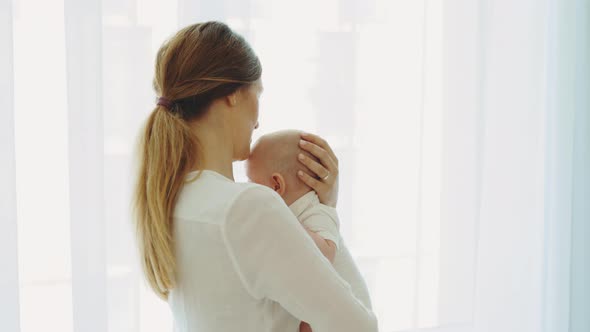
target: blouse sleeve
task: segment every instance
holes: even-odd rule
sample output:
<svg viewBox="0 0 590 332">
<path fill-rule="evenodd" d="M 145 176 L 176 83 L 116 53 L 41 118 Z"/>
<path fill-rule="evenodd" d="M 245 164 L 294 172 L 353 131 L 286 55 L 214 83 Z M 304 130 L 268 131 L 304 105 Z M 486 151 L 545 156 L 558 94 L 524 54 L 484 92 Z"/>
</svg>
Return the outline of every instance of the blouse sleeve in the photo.
<svg viewBox="0 0 590 332">
<path fill-rule="evenodd" d="M 236 199 L 230 208 L 222 228 L 222 233 L 228 253 L 239 276 L 249 293 L 257 299 L 267 298 L 277 302 L 294 316 L 321 332 L 377 331 L 377 321 L 371 310 L 365 307 L 361 301 L 354 296 L 349 284 L 338 275 L 329 262 L 322 254 L 278 194 L 268 188 L 260 186 L 253 186 L 243 191 Z"/>
</svg>

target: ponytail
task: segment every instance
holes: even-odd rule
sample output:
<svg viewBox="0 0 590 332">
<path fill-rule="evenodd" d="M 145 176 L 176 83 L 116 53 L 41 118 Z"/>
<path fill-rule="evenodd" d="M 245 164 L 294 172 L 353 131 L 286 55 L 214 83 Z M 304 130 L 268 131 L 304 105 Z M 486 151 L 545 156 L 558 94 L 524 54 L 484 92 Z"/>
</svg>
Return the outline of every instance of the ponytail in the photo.
<svg viewBox="0 0 590 332">
<path fill-rule="evenodd" d="M 139 166 L 138 177 L 135 190 L 134 213 L 134 219 L 142 266 L 149 285 L 161 299 L 167 300 L 168 294 L 175 284 L 174 278 L 176 268 L 174 251 L 173 222 L 174 207 L 180 190 L 184 183 L 187 174 L 195 164 L 195 158 L 199 145 L 195 136 L 191 133 L 189 125 L 179 117 L 162 106 L 157 106 L 147 120 L 142 134 L 139 139 Z"/>
</svg>

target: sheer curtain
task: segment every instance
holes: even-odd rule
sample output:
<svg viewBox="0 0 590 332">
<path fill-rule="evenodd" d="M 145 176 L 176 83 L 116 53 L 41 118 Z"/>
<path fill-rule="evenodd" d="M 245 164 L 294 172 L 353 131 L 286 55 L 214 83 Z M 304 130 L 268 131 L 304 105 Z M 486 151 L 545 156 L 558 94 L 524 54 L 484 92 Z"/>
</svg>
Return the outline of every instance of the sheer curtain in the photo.
<svg viewBox="0 0 590 332">
<path fill-rule="evenodd" d="M 166 305 L 149 292 L 139 272 L 130 223 L 129 205 L 132 187 L 133 149 L 140 126 L 155 103 L 151 83 L 155 52 L 164 39 L 186 24 L 213 19 L 224 21 L 248 39 L 263 62 L 265 91 L 261 104 L 260 127 L 254 137 L 279 129 L 296 128 L 316 132 L 328 139 L 341 160 L 341 190 L 338 208 L 342 223 L 342 235 L 366 279 L 382 331 L 478 332 L 483 331 L 590 331 L 590 233 L 590 4 L 585 0 L 447 0 L 215 1 L 193 0 L 162 1 L 148 0 L 0 0 L 0 257 L 0 331 L 170 331 L 173 323 Z M 241 163 L 234 166 L 237 181 L 246 180 Z"/>
</svg>

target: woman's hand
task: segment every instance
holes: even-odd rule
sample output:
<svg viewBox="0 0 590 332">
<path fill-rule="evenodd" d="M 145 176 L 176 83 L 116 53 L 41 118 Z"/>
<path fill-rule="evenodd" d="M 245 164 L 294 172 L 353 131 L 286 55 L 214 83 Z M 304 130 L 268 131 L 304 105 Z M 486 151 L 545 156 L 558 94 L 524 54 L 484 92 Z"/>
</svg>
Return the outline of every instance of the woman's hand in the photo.
<svg viewBox="0 0 590 332">
<path fill-rule="evenodd" d="M 316 192 L 319 197 L 321 203 L 335 208 L 337 203 L 338 195 L 338 159 L 326 141 L 317 135 L 306 133 L 301 133 L 300 147 L 315 156 L 320 162 L 319 163 L 302 154 L 298 160 L 307 167 L 312 172 L 320 179 L 317 179 L 301 171 L 298 172 L 298 177 Z"/>
</svg>

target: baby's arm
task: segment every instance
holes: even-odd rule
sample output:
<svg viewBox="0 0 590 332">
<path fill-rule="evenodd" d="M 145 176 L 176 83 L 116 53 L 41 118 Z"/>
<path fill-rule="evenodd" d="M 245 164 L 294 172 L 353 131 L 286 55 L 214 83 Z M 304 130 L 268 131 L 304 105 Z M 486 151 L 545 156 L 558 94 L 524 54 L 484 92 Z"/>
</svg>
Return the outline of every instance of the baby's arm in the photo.
<svg viewBox="0 0 590 332">
<path fill-rule="evenodd" d="M 304 228 L 313 240 L 320 250 L 325 257 L 332 263 L 334 259 L 336 251 L 336 245 L 333 241 L 324 239 L 323 237 L 304 226 Z M 313 332 L 311 326 L 306 322 L 302 321 L 299 328 L 299 332 Z"/>
<path fill-rule="evenodd" d="M 305 229 L 325 257 L 333 264 L 333 261 L 339 246 L 339 224 L 335 209 L 319 204 L 311 208 L 313 209 L 307 215 L 300 220 Z"/>
<path fill-rule="evenodd" d="M 313 240 L 324 256 L 332 263 L 333 263 L 336 252 L 336 244 L 331 240 L 324 239 L 324 238 L 304 225 L 304 227 L 307 232 Z"/>
<path fill-rule="evenodd" d="M 318 207 L 320 209 L 320 213 L 315 214 L 304 221 L 302 225 L 324 256 L 331 262 L 332 264 L 338 247 L 335 242 L 327 238 L 337 239 L 338 235 L 338 226 L 337 217 L 331 216 L 332 213 L 334 213 L 333 209 Z M 311 327 L 306 321 L 301 321 L 299 328 L 299 332 L 313 332 Z M 324 236 L 320 235 L 319 233 L 323 234 Z"/>
</svg>

